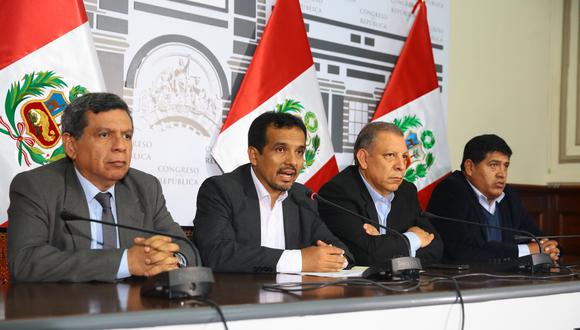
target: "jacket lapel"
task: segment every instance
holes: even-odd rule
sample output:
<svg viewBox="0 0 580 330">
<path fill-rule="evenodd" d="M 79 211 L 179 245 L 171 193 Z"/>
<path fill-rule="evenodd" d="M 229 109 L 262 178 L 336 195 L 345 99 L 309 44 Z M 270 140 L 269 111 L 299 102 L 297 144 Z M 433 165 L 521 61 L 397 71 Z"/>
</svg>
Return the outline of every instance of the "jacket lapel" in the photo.
<svg viewBox="0 0 580 330">
<path fill-rule="evenodd" d="M 501 216 L 501 221 L 498 225 L 505 227 L 519 229 L 516 225 L 512 223 L 512 219 L 510 211 L 508 207 L 506 207 L 507 203 L 507 194 L 501 202 L 496 205 L 496 212 L 500 212 Z M 508 231 L 502 231 L 502 241 L 511 243 L 515 242 L 514 236 L 514 232 Z"/>
<path fill-rule="evenodd" d="M 144 223 L 144 214 L 140 206 L 140 199 L 129 189 L 124 180 L 122 180 L 115 185 L 116 219 L 117 223 L 120 224 L 141 228 L 145 228 Z M 118 233 L 120 245 L 121 248 L 129 247 L 133 245 L 133 239 L 135 235 L 140 236 L 150 236 L 150 235 L 129 230 L 123 228 L 119 228 Z"/>
<path fill-rule="evenodd" d="M 294 249 L 300 246 L 299 232 L 300 228 L 299 223 L 299 212 L 298 205 L 294 199 L 293 193 L 291 189 L 289 195 L 282 203 L 283 211 L 284 232 L 285 238 L 285 243 L 286 249 Z"/>
<path fill-rule="evenodd" d="M 365 214 L 367 217 L 379 223 L 378 214 L 376 208 L 368 190 L 364 183 L 360 173 L 357 167 L 353 165 L 352 169 L 356 172 L 353 174 L 359 187 L 360 196 L 363 202 Z M 381 230 L 377 226 L 373 224 L 373 226 L 377 227 L 377 230 Z"/>
<path fill-rule="evenodd" d="M 401 214 L 406 214 L 403 211 L 407 203 L 402 195 L 402 192 L 399 190 L 391 193 L 395 194 L 391 203 L 391 207 L 389 212 L 387 216 L 387 227 L 394 229 L 400 232 L 405 232 L 411 225 L 407 222 L 409 217 L 410 216 L 401 216 Z M 399 197 L 400 201 L 396 201 Z"/>
<path fill-rule="evenodd" d="M 73 214 L 76 214 L 82 217 L 88 218 L 90 216 L 84 192 L 81 186 L 75 171 L 73 163 L 69 161 L 69 165 L 65 169 L 65 196 L 63 206 L 63 210 L 66 210 Z M 90 223 L 86 221 L 72 221 L 70 222 L 64 222 L 64 225 L 72 236 L 73 244 L 79 249 L 86 249 L 90 248 L 91 238 Z"/>
<path fill-rule="evenodd" d="M 247 237 L 250 245 L 255 246 L 261 246 L 261 219 L 260 208 L 256 188 L 251 176 L 251 165 L 248 164 L 240 168 L 241 173 L 242 187 L 244 187 L 244 208 L 239 212 L 244 214 L 239 216 L 238 217 L 240 224 L 240 228 L 244 228 L 248 236 Z"/>
<path fill-rule="evenodd" d="M 485 218 L 484 211 L 478 200 L 476 193 L 470 185 L 463 173 L 459 172 L 469 194 L 472 205 L 472 209 L 477 210 L 476 215 L 477 213 L 477 219 L 459 219 L 462 220 L 475 221 L 481 224 L 488 224 Z M 480 233 L 486 241 L 488 236 L 487 232 L 487 228 L 482 226 L 478 226 Z"/>
<path fill-rule="evenodd" d="M 379 222 L 378 215 L 376 208 L 372 200 L 373 199 L 367 200 L 365 198 L 365 210 L 367 214 L 367 217 L 377 222 Z M 365 189 L 366 191 L 366 186 Z"/>
</svg>

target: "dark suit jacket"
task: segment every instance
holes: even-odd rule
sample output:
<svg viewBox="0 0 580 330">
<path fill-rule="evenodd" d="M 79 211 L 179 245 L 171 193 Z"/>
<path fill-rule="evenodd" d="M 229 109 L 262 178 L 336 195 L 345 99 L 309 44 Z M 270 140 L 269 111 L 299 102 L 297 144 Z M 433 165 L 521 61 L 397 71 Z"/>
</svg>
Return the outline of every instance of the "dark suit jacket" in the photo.
<svg viewBox="0 0 580 330">
<path fill-rule="evenodd" d="M 12 181 L 10 189 L 10 206 L 8 210 L 9 223 L 7 248 L 10 274 L 15 281 L 114 281 L 116 276 L 124 248 L 131 248 L 133 238 L 138 236 L 147 237 L 151 235 L 119 228 L 119 238 L 121 249 L 95 250 L 90 249 L 91 234 L 89 222 L 72 222 L 68 224 L 61 219 L 60 214 L 63 209 L 84 217 L 89 217 L 89 211 L 85 196 L 75 171 L 73 163 L 68 158 L 19 174 Z M 166 232 L 186 237 L 179 225 L 175 223 L 167 210 L 159 181 L 150 175 L 131 168 L 125 177 L 115 185 L 115 194 L 118 223 Z M 190 264 L 196 263 L 190 246 L 182 242 L 177 242 Z"/>
<path fill-rule="evenodd" d="M 246 272 L 275 272 L 277 263 L 283 250 L 270 248 L 261 246 L 261 232 L 260 209 L 256 189 L 251 177 L 250 165 L 246 164 L 229 173 L 206 179 L 198 191 L 197 211 L 194 221 L 194 239 L 200 250 L 203 262 L 217 271 Z M 331 233 L 319 217 L 317 203 L 306 197 L 306 187 L 295 182 L 288 192 L 288 196 L 283 202 L 283 212 L 286 249 L 301 249 L 316 244 L 317 239 L 346 250 L 345 256 L 352 262 L 352 257 L 345 245 Z"/>
<path fill-rule="evenodd" d="M 321 216 L 331 231 L 337 235 L 349 248 L 354 255 L 358 265 L 383 265 L 385 261 L 394 257 L 409 255 L 407 245 L 398 235 L 388 232 L 384 235 L 374 236 L 367 235 L 363 228 L 364 221 L 336 208 L 321 203 L 319 208 Z M 439 261 L 443 250 L 442 241 L 428 220 L 420 217 L 421 208 L 418 201 L 416 187 L 412 184 L 404 181 L 395 193 L 390 212 L 387 218 L 387 226 L 401 233 L 406 232 L 411 226 L 417 226 L 430 233 L 435 233 L 435 238 L 428 247 L 417 249 L 417 256 L 427 263 Z M 357 167 L 352 165 L 342 171 L 320 189 L 319 195 L 348 209 L 373 220 L 379 222 L 378 215 L 373 200 L 364 183 Z"/>
<path fill-rule="evenodd" d="M 517 257 L 518 253 L 517 245 L 513 238 L 514 233 L 509 231 L 502 231 L 502 241 L 487 241 L 487 233 L 486 228 L 472 225 L 434 220 L 434 224 L 444 240 L 445 247 L 444 254 L 444 261 L 465 263 L 474 262 L 486 262 L 498 259 Z M 456 171 L 439 183 L 433 192 L 428 207 L 428 211 L 438 215 L 465 220 L 478 223 L 487 223 L 483 209 L 479 203 L 476 195 L 462 172 Z M 505 196 L 499 204 L 497 209 L 501 212 L 502 220 L 502 226 L 510 228 L 526 230 L 538 235 L 540 231 L 530 218 L 515 190 L 510 186 L 506 184 Z"/>
</svg>

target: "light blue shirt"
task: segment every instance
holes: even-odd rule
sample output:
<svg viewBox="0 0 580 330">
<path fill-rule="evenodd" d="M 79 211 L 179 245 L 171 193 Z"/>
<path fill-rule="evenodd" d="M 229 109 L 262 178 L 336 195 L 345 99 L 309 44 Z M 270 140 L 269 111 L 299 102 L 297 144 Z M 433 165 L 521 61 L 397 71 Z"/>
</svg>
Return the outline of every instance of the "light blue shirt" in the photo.
<svg viewBox="0 0 580 330">
<path fill-rule="evenodd" d="M 395 196 L 394 191 L 386 196 L 383 196 L 374 189 L 366 180 L 363 175 L 359 171 L 359 173 L 373 201 L 378 215 L 379 223 L 383 226 L 387 227 L 387 218 L 389 213 L 390 213 L 392 202 Z M 419 238 L 415 233 L 409 232 L 402 233 L 408 238 L 411 251 L 410 252 L 411 256 L 415 257 L 417 251 L 421 246 L 421 242 Z M 386 230 L 383 228 L 379 228 L 381 234 L 386 234 Z"/>
<path fill-rule="evenodd" d="M 85 195 L 89 210 L 89 217 L 92 219 L 101 220 L 103 209 L 101 205 L 95 198 L 96 195 L 101 192 L 98 188 L 88 180 L 75 168 L 76 173 Z M 91 234 L 91 242 L 90 249 L 103 249 L 103 234 L 102 225 L 98 223 L 90 222 Z M 120 263 L 116 278 L 120 279 L 132 276 L 129 271 L 127 251 L 126 248 L 123 252 L 122 258 Z M 112 213 L 115 223 L 117 223 L 116 205 L 114 185 L 107 190 L 102 192 L 109 192 L 111 195 L 111 207 Z M 117 232 L 117 249 L 120 245 L 119 241 L 118 228 L 116 228 Z"/>
</svg>

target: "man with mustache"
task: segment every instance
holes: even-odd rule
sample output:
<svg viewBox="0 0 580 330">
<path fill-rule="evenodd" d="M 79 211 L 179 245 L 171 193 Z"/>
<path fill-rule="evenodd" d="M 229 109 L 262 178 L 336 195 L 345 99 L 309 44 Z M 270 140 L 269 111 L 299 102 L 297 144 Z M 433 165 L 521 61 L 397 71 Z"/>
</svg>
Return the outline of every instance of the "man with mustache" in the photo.
<svg viewBox="0 0 580 330">
<path fill-rule="evenodd" d="M 173 242 L 169 237 L 157 235 L 149 237 L 140 232 L 87 222 L 65 222 L 60 215 L 64 210 L 82 217 L 166 232 L 184 237 L 184 232 L 167 211 L 160 183 L 155 177 L 130 167 L 132 148 L 133 123 L 128 106 L 119 96 L 108 93 L 88 93 L 74 100 L 65 110 L 62 118 L 63 146 L 67 157 L 50 164 L 19 174 L 13 179 L 10 188 L 9 224 L 7 253 L 10 275 L 14 281 L 65 281 L 69 282 L 102 281 L 110 282 L 132 276 L 152 276 L 196 261 L 190 247 L 182 242 Z"/>
<path fill-rule="evenodd" d="M 328 272 L 342 270 L 352 259 L 347 249 L 328 229 L 319 217 L 316 202 L 307 198 L 305 186 L 295 182 L 303 166 L 306 138 L 306 128 L 301 119 L 286 113 L 266 112 L 255 119 L 251 124 L 248 135 L 248 156 L 251 163 L 240 166 L 232 172 L 209 178 L 202 184 L 198 193 L 197 212 L 194 221 L 194 238 L 198 245 L 204 262 L 217 271 L 244 272 L 294 272 L 305 271 Z"/>
<path fill-rule="evenodd" d="M 475 136 L 465 146 L 460 171 L 456 171 L 439 183 L 433 192 L 428 207 L 428 211 L 438 215 L 465 220 L 473 222 L 529 231 L 535 235 L 541 235 L 540 231 L 530 218 L 515 190 L 506 184 L 512 151 L 502 138 L 493 134 Z M 444 255 L 444 262 L 459 263 L 486 262 L 527 255 L 539 252 L 538 244 L 531 242 L 527 244 L 516 244 L 513 232 L 492 228 L 435 220 L 434 224 L 441 235 L 445 244 Z M 554 261 L 558 260 L 559 252 L 556 240 L 542 240 L 542 248 Z"/>
<path fill-rule="evenodd" d="M 323 197 L 385 226 L 401 233 L 404 237 L 385 230 L 372 223 L 365 223 L 360 219 L 332 206 L 320 204 L 320 213 L 327 226 L 347 245 L 354 255 L 358 265 L 383 266 L 388 259 L 401 256 L 417 256 L 427 263 L 439 261 L 443 249 L 441 240 L 428 220 L 420 217 L 421 211 L 417 196 L 417 189 L 413 184 L 403 180 L 409 156 L 402 131 L 392 123 L 376 122 L 365 126 L 358 135 L 354 148 L 355 165 L 349 166 L 322 187 L 319 193 Z"/>
</svg>

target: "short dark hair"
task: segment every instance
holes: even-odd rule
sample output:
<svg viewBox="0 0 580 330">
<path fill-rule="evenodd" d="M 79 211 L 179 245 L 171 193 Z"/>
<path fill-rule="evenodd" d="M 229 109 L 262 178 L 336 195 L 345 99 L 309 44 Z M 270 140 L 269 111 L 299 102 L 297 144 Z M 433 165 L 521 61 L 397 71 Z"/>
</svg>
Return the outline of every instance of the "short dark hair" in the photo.
<svg viewBox="0 0 580 330">
<path fill-rule="evenodd" d="M 465 169 L 465 161 L 469 159 L 476 165 L 480 163 L 486 156 L 489 152 L 499 152 L 509 157 L 512 155 L 512 150 L 502 138 L 494 134 L 487 134 L 483 135 L 477 136 L 468 141 L 464 148 L 463 157 L 460 167 L 463 172 Z"/>
<path fill-rule="evenodd" d="M 354 152 L 353 154 L 355 163 L 358 167 L 359 164 L 356 156 L 359 150 L 368 148 L 372 143 L 379 132 L 387 132 L 395 134 L 404 137 L 403 133 L 399 127 L 392 123 L 377 121 L 379 122 L 375 122 L 369 123 L 365 126 L 361 130 L 358 135 L 354 145 Z"/>
<path fill-rule="evenodd" d="M 63 133 L 68 133 L 78 140 L 81 137 L 84 129 L 88 124 L 86 114 L 89 111 L 95 113 L 95 114 L 117 109 L 123 110 L 128 114 L 132 124 L 133 122 L 129 108 L 125 101 L 120 97 L 111 93 L 87 93 L 77 98 L 68 105 L 63 114 L 61 123 Z"/>
<path fill-rule="evenodd" d="M 295 127 L 299 128 L 304 134 L 305 138 L 307 137 L 306 127 L 302 120 L 298 117 L 290 114 L 270 111 L 258 116 L 252 123 L 249 129 L 248 136 L 248 146 L 255 147 L 261 154 L 266 143 L 266 131 L 269 126 L 276 128 L 284 128 L 289 129 Z"/>
</svg>

